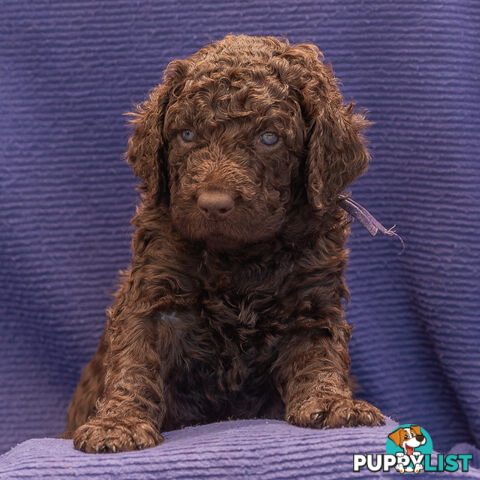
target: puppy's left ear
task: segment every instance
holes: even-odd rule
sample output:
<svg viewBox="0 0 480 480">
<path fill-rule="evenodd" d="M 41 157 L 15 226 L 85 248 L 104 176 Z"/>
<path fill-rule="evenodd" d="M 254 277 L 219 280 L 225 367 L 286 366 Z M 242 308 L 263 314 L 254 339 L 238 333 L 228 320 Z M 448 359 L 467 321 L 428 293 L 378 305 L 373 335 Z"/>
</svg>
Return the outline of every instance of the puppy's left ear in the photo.
<svg viewBox="0 0 480 480">
<path fill-rule="evenodd" d="M 297 88 L 307 129 L 307 148 L 305 168 L 307 194 L 310 204 L 316 209 L 326 208 L 335 203 L 338 196 L 345 188 L 366 171 L 370 159 L 361 131 L 370 124 L 361 113 L 355 113 L 353 104 L 345 105 L 330 65 L 325 65 L 321 60 L 322 54 L 315 45 L 303 44 L 291 47 L 283 56 L 293 65 L 292 71 L 295 72 Z"/>
<path fill-rule="evenodd" d="M 398 429 L 391 433 L 388 437 L 390 439 L 398 446 L 400 446 L 401 443 L 403 438 L 404 431 L 402 428 L 398 428 Z"/>
<path fill-rule="evenodd" d="M 163 82 L 154 89 L 147 100 L 143 104 L 137 105 L 136 112 L 130 113 L 134 117 L 131 121 L 135 129 L 128 142 L 128 149 L 126 153 L 127 162 L 133 169 L 135 176 L 141 179 L 140 189 L 144 192 L 145 198 L 151 199 L 155 202 L 160 201 L 169 204 L 167 153 L 167 147 L 163 132 L 165 114 L 169 103 L 181 87 L 186 68 L 186 62 L 179 60 L 174 60 L 167 67 L 164 74 Z"/>
</svg>

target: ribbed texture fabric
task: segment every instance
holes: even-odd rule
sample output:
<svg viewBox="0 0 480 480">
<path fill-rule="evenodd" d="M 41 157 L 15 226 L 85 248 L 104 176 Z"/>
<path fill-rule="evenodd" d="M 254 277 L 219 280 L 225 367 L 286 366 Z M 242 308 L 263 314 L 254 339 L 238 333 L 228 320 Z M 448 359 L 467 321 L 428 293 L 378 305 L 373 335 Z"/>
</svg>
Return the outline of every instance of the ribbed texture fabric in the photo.
<svg viewBox="0 0 480 480">
<path fill-rule="evenodd" d="M 362 389 L 358 392 L 400 423 L 417 423 L 427 428 L 437 448 L 445 451 L 458 442 L 480 445 L 480 243 L 477 236 L 480 229 L 480 108 L 480 3 L 451 0 L 430 2 L 373 0 L 275 1 L 114 1 L 108 2 L 2 0 L 0 8 L 0 268 L 0 452 L 31 437 L 53 436 L 62 430 L 67 405 L 82 369 L 91 356 L 99 340 L 118 269 L 129 265 L 130 219 L 136 207 L 135 180 L 122 158 L 129 132 L 122 114 L 144 99 L 147 90 L 157 84 L 168 61 L 191 54 L 206 43 L 230 33 L 287 35 L 291 42 L 315 42 L 333 64 L 347 100 L 355 99 L 374 123 L 368 133 L 372 155 L 370 171 L 353 186 L 354 197 L 388 227 L 396 223 L 407 247 L 401 256 L 400 242 L 389 238 L 371 238 L 356 223 L 353 228 L 348 279 L 352 294 L 347 320 L 355 326 L 351 346 L 353 371 Z M 70 450 L 69 442 L 41 440 L 22 445 L 14 454 L 60 455 Z M 141 459 L 164 455 L 157 451 L 94 460 L 119 465 L 122 459 Z M 342 430 L 342 436 L 341 445 L 347 450 L 351 435 Z M 272 443 L 266 443 L 261 452 L 267 455 Z M 82 458 L 70 451 L 71 460 Z M 240 440 L 245 429 L 235 433 Z"/>
<path fill-rule="evenodd" d="M 70 441 L 47 438 L 43 439 L 28 440 L 0 457 L 0 476 L 1 480 L 44 479 L 58 480 L 71 478 L 86 479 L 96 478 L 123 480 L 140 479 L 144 480 L 195 479 L 253 479 L 266 480 L 317 479 L 335 480 L 364 478 L 373 479 L 391 478 L 391 474 L 383 472 L 370 472 L 363 468 L 358 472 L 353 472 L 353 454 L 358 453 L 384 454 L 387 436 L 396 426 L 390 419 L 385 427 L 320 430 L 297 428 L 280 421 L 246 420 L 212 424 L 166 433 L 164 443 L 154 448 L 142 451 L 112 454 L 86 454 L 74 450 Z M 428 473 L 427 478 L 443 480 L 457 476 L 468 479 L 480 479 L 480 470 L 471 467 L 468 473 Z M 460 453 L 473 453 L 464 449 Z M 480 453 L 477 449 L 474 456 Z"/>
</svg>

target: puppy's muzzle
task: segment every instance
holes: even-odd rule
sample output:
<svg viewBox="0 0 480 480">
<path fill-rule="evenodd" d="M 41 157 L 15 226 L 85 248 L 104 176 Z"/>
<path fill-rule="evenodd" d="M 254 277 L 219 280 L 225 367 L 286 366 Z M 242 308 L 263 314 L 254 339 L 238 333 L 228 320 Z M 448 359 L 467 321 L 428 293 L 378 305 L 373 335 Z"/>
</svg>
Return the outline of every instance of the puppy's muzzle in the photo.
<svg viewBox="0 0 480 480">
<path fill-rule="evenodd" d="M 235 203 L 231 195 L 227 192 L 207 191 L 200 194 L 197 200 L 197 206 L 206 218 L 221 220 L 227 217 L 233 211 Z"/>
</svg>

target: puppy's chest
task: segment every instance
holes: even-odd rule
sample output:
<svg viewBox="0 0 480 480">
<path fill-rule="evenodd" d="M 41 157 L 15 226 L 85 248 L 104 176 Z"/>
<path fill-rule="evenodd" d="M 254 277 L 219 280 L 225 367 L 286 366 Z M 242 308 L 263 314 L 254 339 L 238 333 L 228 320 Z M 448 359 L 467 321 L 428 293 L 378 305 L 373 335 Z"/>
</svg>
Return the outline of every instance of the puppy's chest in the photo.
<svg viewBox="0 0 480 480">
<path fill-rule="evenodd" d="M 207 270 L 197 304 L 182 321 L 182 347 L 186 374 L 192 382 L 196 376 L 199 383 L 210 390 L 209 383 L 214 383 L 217 390 L 240 392 L 250 387 L 254 389 L 264 384 L 271 366 L 278 355 L 278 345 L 288 324 L 288 314 L 283 308 L 280 300 L 282 283 L 287 276 L 287 271 L 279 273 L 278 268 L 274 268 L 275 272 L 249 266 L 243 269 L 217 271 L 217 276 Z"/>
<path fill-rule="evenodd" d="M 215 379 L 216 388 L 225 391 L 243 391 L 246 385 L 262 384 L 270 367 L 277 355 L 277 346 L 282 331 L 265 312 L 273 299 L 218 295 L 214 297 L 205 297 L 200 304 L 195 323 L 189 335 L 190 344 L 187 348 L 192 354 L 186 359 L 191 374 Z M 197 349 L 199 337 L 202 341 L 202 349 Z"/>
<path fill-rule="evenodd" d="M 202 323 L 210 332 L 213 340 L 224 354 L 229 353 L 245 359 L 254 358 L 257 353 L 267 353 L 273 345 L 272 340 L 280 334 L 279 322 L 274 320 L 276 307 L 275 298 L 271 295 L 264 295 L 254 294 L 247 296 L 242 296 L 225 294 L 203 300 L 199 314 Z"/>
</svg>

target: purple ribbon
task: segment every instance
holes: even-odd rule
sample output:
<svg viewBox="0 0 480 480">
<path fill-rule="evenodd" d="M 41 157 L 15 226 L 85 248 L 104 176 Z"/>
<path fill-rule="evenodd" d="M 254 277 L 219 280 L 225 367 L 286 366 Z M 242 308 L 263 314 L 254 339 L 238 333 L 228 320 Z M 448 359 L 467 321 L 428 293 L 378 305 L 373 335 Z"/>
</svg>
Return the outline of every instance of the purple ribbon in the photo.
<svg viewBox="0 0 480 480">
<path fill-rule="evenodd" d="M 403 251 L 405 247 L 403 239 L 394 231 L 395 225 L 388 229 L 381 224 L 368 210 L 350 198 L 346 197 L 341 197 L 339 204 L 350 215 L 354 218 L 359 221 L 362 226 L 369 232 L 371 236 L 375 236 L 379 232 L 385 235 L 397 237 L 401 242 Z"/>
</svg>

